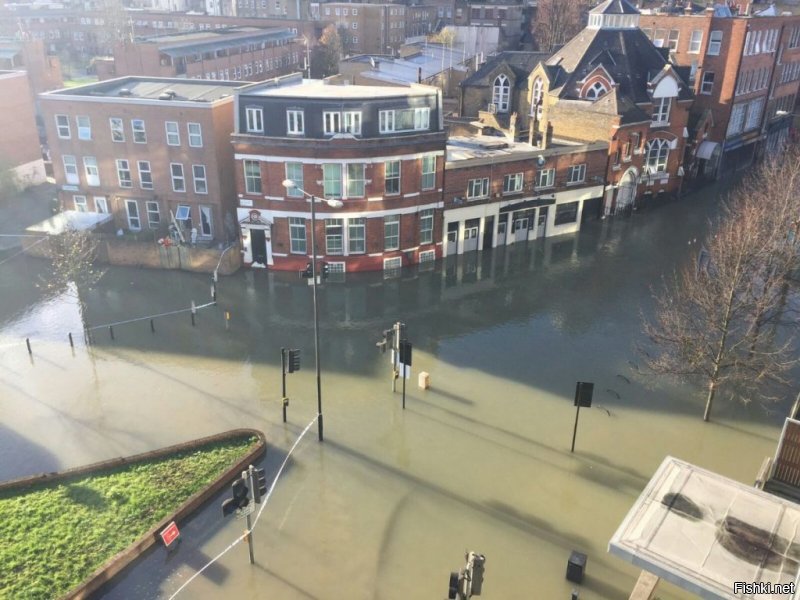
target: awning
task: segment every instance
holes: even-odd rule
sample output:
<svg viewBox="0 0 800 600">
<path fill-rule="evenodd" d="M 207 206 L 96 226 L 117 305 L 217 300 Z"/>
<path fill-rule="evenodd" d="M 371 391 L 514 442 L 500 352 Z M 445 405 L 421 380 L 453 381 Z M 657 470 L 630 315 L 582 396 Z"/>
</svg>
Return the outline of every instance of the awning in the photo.
<svg viewBox="0 0 800 600">
<path fill-rule="evenodd" d="M 696 158 L 708 160 L 712 155 L 714 151 L 719 145 L 717 142 L 703 141 L 700 145 L 696 153 Z"/>
</svg>

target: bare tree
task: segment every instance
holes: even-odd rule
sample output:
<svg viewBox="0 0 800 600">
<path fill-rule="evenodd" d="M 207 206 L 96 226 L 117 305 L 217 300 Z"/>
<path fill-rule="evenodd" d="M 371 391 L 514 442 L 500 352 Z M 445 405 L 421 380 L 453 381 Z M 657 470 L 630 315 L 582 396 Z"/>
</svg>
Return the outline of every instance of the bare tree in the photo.
<svg viewBox="0 0 800 600">
<path fill-rule="evenodd" d="M 706 242 L 707 262 L 687 265 L 668 278 L 655 294 L 656 312 L 653 321 L 645 320 L 645 332 L 657 352 L 647 360 L 648 366 L 657 373 L 701 379 L 707 390 L 704 419 L 708 420 L 717 391 L 723 387 L 744 401 L 757 397 L 773 401 L 776 387 L 787 383 L 786 373 L 798 360 L 794 355 L 794 332 L 777 329 L 786 304 L 787 276 L 797 265 L 797 239 L 789 234 L 800 214 L 800 163 L 795 155 L 762 166 L 734 192 Z"/>
<path fill-rule="evenodd" d="M 96 266 L 98 244 L 96 238 L 88 231 L 69 228 L 62 233 L 50 238 L 51 273 L 45 284 L 48 289 L 58 293 L 67 293 L 77 299 L 84 323 L 86 323 L 86 315 L 85 304 L 81 294 L 95 285 L 105 272 Z"/>
<path fill-rule="evenodd" d="M 587 0 L 539 0 L 534 25 L 534 32 L 540 51 L 551 52 L 555 46 L 563 45 L 584 28 L 584 16 L 589 4 Z"/>
</svg>

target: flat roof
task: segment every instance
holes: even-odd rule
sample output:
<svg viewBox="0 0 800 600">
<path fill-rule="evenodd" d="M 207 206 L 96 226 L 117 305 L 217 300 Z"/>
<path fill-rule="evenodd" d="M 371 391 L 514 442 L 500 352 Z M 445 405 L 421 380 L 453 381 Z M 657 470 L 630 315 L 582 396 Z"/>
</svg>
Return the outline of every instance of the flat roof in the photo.
<svg viewBox="0 0 800 600">
<path fill-rule="evenodd" d="M 672 457 L 666 457 L 609 542 L 609 552 L 705 599 L 724 599 L 749 598 L 754 596 L 733 589 L 736 582 L 781 584 L 798 583 L 800 556 L 800 506 L 739 482 Z M 762 594 L 758 598 L 792 600 L 800 598 L 796 585 L 794 594 Z"/>
<path fill-rule="evenodd" d="M 202 31 L 190 31 L 182 33 L 174 33 L 136 38 L 137 43 L 158 45 L 160 51 L 173 57 L 212 51 L 240 45 L 244 43 L 293 39 L 297 37 L 289 28 L 263 28 L 248 26 L 242 26 Z"/>
<path fill-rule="evenodd" d="M 541 149 L 524 142 L 510 141 L 504 137 L 480 135 L 478 136 L 452 136 L 447 140 L 446 153 L 446 162 L 450 164 L 465 161 L 477 161 L 476 164 L 481 164 L 480 159 L 485 159 L 491 163 L 502 162 L 503 157 L 510 161 L 526 158 L 534 159 L 541 155 L 545 157 L 568 153 L 581 150 L 588 151 L 608 148 L 608 142 L 581 143 L 558 140 L 553 142 L 547 149 Z"/>
<path fill-rule="evenodd" d="M 173 101 L 206 102 L 212 102 L 227 96 L 233 97 L 233 90 L 242 86 L 246 82 L 194 79 L 143 77 L 129 76 L 45 93 L 44 96 L 95 97 L 102 97 L 128 99 L 140 99 L 157 100 L 160 96 L 168 91 L 176 92 Z M 128 90 L 131 94 L 119 93 L 124 90 Z"/>
<path fill-rule="evenodd" d="M 45 220 L 30 226 L 24 231 L 35 233 L 42 233 L 52 235 L 57 235 L 62 233 L 68 229 L 73 229 L 81 231 L 86 230 L 91 230 L 99 225 L 113 220 L 113 215 L 105 213 L 70 211 L 63 211 Z"/>
<path fill-rule="evenodd" d="M 465 59 L 462 52 L 434 46 L 415 45 L 418 51 L 413 54 L 403 57 L 392 57 L 384 55 L 357 55 L 341 61 L 345 63 L 370 63 L 372 68 L 359 74 L 363 76 L 393 83 L 416 83 L 420 74 L 425 79 L 452 68 L 456 71 L 466 71 L 467 67 L 460 63 Z M 466 59 L 471 60 L 472 56 Z"/>
<path fill-rule="evenodd" d="M 252 85 L 242 90 L 242 94 L 268 97 L 303 98 L 370 99 L 415 96 L 426 96 L 437 93 L 438 88 L 430 86 L 414 84 L 406 87 L 388 86 L 354 85 L 339 85 L 326 83 L 322 80 L 292 78 L 282 84 L 279 80 L 274 80 Z"/>
</svg>

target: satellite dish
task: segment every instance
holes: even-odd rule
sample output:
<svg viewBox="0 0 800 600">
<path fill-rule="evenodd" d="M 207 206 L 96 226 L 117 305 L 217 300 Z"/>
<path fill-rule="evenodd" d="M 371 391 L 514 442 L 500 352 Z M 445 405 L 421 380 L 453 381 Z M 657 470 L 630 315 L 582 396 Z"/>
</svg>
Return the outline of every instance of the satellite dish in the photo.
<svg viewBox="0 0 800 600">
<path fill-rule="evenodd" d="M 541 155 L 540 154 L 537 158 L 537 165 L 540 167 L 544 166 L 545 162 L 546 164 L 546 159 Z"/>
</svg>

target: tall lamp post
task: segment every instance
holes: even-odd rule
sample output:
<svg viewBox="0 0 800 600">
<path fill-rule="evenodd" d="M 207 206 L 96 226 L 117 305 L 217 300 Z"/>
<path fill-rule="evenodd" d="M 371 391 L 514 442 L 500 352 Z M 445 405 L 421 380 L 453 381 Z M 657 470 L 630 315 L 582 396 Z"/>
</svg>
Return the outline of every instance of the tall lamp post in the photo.
<svg viewBox="0 0 800 600">
<path fill-rule="evenodd" d="M 301 188 L 292 179 L 286 179 L 282 183 L 285 188 L 298 190 L 310 200 L 311 208 L 311 266 L 313 298 L 314 341 L 315 351 L 315 363 L 318 409 L 318 435 L 319 441 L 323 441 L 323 425 L 321 379 L 319 348 L 319 326 L 317 292 L 317 256 L 315 231 L 316 227 L 316 218 L 315 205 L 318 199 Z M 339 200 L 322 198 L 331 208 L 339 208 L 343 207 L 343 202 Z"/>
</svg>

